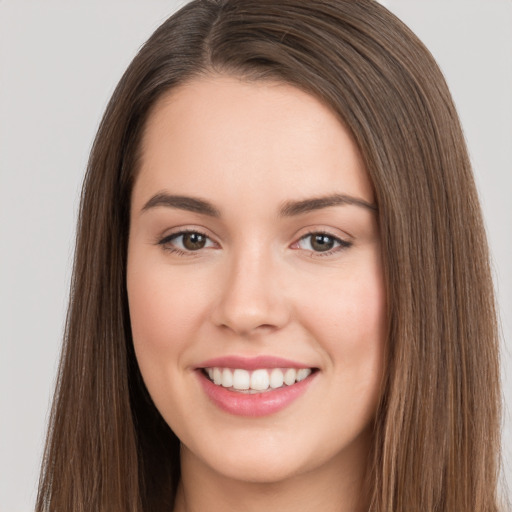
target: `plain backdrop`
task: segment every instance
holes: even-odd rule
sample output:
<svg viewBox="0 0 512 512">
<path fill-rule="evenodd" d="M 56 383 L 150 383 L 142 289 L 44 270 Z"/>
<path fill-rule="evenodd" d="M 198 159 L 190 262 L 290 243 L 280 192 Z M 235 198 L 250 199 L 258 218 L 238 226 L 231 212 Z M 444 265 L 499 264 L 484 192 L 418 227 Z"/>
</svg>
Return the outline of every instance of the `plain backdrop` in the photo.
<svg viewBox="0 0 512 512">
<path fill-rule="evenodd" d="M 0 512 L 28 512 L 33 509 L 47 419 L 57 366 L 66 309 L 78 198 L 89 149 L 105 105 L 126 66 L 155 28 L 183 2 L 156 0 L 123 1 L 89 0 L 0 0 Z M 512 0 L 382 0 L 421 37 L 441 65 L 458 106 L 470 150 L 487 224 L 502 320 L 503 340 L 503 375 L 505 400 L 504 445 L 504 479 L 512 484 L 512 377 L 507 376 L 512 367 L 512 146 Z"/>
</svg>

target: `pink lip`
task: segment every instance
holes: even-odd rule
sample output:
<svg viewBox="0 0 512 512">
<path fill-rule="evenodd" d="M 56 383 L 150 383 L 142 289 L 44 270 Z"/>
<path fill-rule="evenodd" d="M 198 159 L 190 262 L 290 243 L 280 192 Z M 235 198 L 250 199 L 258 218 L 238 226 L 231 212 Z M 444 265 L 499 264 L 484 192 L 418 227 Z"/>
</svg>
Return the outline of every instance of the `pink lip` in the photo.
<svg viewBox="0 0 512 512">
<path fill-rule="evenodd" d="M 207 360 L 199 364 L 196 368 L 211 368 L 216 367 L 237 369 L 245 369 L 249 371 L 264 368 L 309 368 L 309 365 L 286 359 L 272 356 L 259 356 L 253 357 L 231 356 L 225 356 Z"/>
<path fill-rule="evenodd" d="M 233 391 L 215 384 L 209 380 L 203 371 L 199 369 L 195 372 L 199 379 L 201 385 L 207 396 L 217 407 L 226 412 L 234 415 L 248 417 L 259 417 L 274 414 L 287 407 L 295 401 L 305 393 L 313 382 L 319 372 L 314 372 L 307 378 L 290 386 L 286 386 L 273 390 L 258 393 L 250 394 Z"/>
</svg>

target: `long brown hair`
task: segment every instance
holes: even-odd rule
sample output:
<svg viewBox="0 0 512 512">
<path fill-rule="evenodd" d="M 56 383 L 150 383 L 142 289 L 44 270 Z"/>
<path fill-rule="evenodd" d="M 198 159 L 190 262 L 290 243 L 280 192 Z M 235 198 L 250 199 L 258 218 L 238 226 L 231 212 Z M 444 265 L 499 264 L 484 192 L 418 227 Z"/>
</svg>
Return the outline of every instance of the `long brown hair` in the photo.
<svg viewBox="0 0 512 512">
<path fill-rule="evenodd" d="M 132 345 L 125 281 L 130 196 L 137 169 L 141 134 L 151 108 L 163 93 L 199 75 L 215 72 L 233 74 L 248 80 L 276 80 L 294 85 L 324 101 L 340 118 L 355 136 L 374 187 L 378 206 L 388 305 L 389 330 L 385 379 L 374 428 L 373 460 L 368 470 L 373 511 L 496 512 L 499 457 L 500 401 L 496 318 L 485 233 L 461 127 L 443 76 L 427 49 L 395 16 L 371 0 L 194 0 L 170 18 L 151 36 L 124 74 L 106 110 L 92 150 L 82 193 L 69 311 L 40 484 L 37 511 L 153 511 L 171 509 L 179 476 L 179 441 L 154 407 L 140 376 Z"/>
</svg>

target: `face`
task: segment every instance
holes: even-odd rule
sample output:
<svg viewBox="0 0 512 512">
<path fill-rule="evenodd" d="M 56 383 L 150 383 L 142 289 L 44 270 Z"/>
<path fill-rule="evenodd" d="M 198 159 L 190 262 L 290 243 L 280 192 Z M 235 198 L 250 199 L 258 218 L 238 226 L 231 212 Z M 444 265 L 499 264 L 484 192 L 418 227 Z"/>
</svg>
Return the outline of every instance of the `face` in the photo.
<svg viewBox="0 0 512 512">
<path fill-rule="evenodd" d="M 369 431 L 379 397 L 386 321 L 378 226 L 371 185 L 354 140 L 333 113 L 315 98 L 291 86 L 267 82 L 245 82 L 233 77 L 217 76 L 191 81 L 161 98 L 150 115 L 143 138 L 141 165 L 133 189 L 128 253 L 127 286 L 135 352 L 144 381 L 156 407 L 182 442 L 182 457 L 225 477 L 255 482 L 268 482 L 360 460 L 368 448 Z"/>
</svg>

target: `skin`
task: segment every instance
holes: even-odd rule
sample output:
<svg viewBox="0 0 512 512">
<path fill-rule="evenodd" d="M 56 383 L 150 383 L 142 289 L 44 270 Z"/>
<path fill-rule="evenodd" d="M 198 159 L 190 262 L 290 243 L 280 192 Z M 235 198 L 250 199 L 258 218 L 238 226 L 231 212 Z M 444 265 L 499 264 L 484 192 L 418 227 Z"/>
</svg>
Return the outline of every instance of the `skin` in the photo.
<svg viewBox="0 0 512 512">
<path fill-rule="evenodd" d="M 372 424 L 380 393 L 386 325 L 382 264 L 376 211 L 357 204 L 341 204 L 289 216 L 279 214 L 284 203 L 344 193 L 370 204 L 374 202 L 372 187 L 355 142 L 337 117 L 317 99 L 291 86 L 272 82 L 249 82 L 223 75 L 198 78 L 169 92 L 158 101 L 149 118 L 143 138 L 141 165 L 133 190 L 128 254 L 127 285 L 135 351 L 143 378 L 157 408 L 182 442 L 182 479 L 174 511 L 305 510 L 354 511 L 367 509 L 364 481 Z M 200 386 L 196 368 L 204 360 L 225 355 L 255 356 L 264 354 L 292 359 L 319 370 L 304 395 L 277 413 L 256 418 L 231 415 L 213 404 Z M 159 192 L 208 200 L 219 213 L 218 217 L 164 205 L 143 208 Z M 202 249 L 186 250 L 183 237 L 168 238 L 185 229 L 196 230 L 209 238 Z M 310 232 L 328 234 L 332 249 L 327 255 L 311 245 Z M 337 239 L 350 243 L 350 247 L 341 246 Z"/>
</svg>

